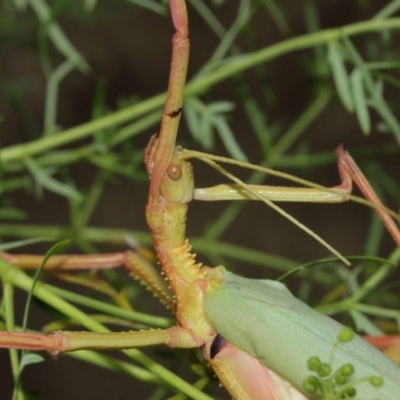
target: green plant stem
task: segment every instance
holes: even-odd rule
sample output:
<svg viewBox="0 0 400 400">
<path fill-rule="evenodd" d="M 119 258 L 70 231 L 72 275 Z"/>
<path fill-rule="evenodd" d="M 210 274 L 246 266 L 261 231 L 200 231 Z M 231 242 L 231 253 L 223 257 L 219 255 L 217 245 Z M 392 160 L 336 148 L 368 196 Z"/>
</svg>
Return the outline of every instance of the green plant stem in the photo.
<svg viewBox="0 0 400 400">
<path fill-rule="evenodd" d="M 14 287 L 12 284 L 3 281 L 3 296 L 6 327 L 6 331 L 13 331 L 15 326 L 14 315 Z M 19 364 L 18 351 L 15 349 L 9 349 L 11 368 L 12 373 L 15 387 L 14 392 L 16 400 L 24 400 L 24 396 L 23 392 L 19 383 Z"/>
<path fill-rule="evenodd" d="M 376 32 L 400 28 L 400 18 L 392 18 L 392 19 L 373 21 L 365 21 L 348 25 L 340 28 L 323 30 L 318 32 L 304 35 L 283 41 L 247 55 L 229 60 L 207 76 L 191 82 L 186 86 L 185 95 L 192 95 L 204 91 L 209 87 L 238 73 L 254 66 L 271 60 L 292 52 L 317 46 L 326 44 L 339 39 L 345 36 L 351 36 L 369 32 Z"/>
<path fill-rule="evenodd" d="M 387 318 L 391 318 L 399 320 L 400 318 L 400 311 L 398 310 L 394 310 L 381 307 L 377 306 L 373 306 L 368 304 L 364 304 L 360 303 L 361 304 L 357 304 L 355 308 L 357 311 L 377 317 Z"/>
<path fill-rule="evenodd" d="M 151 326 L 162 328 L 167 328 L 173 325 L 173 321 L 163 317 L 159 317 L 135 311 L 127 310 L 121 308 L 104 302 L 80 295 L 72 291 L 64 290 L 48 284 L 43 284 L 44 287 L 50 292 L 67 301 L 71 302 L 100 311 L 107 314 L 132 321 L 139 322 Z"/>
<path fill-rule="evenodd" d="M 30 5 L 43 25 L 46 32 L 59 52 L 65 56 L 66 58 L 74 63 L 78 64 L 82 72 L 87 72 L 90 68 L 89 66 L 81 55 L 74 47 L 56 22 L 53 21 L 52 11 L 44 0 L 30 0 Z"/>
<path fill-rule="evenodd" d="M 40 226 L 24 224 L 0 224 L 0 235 L 3 236 L 19 237 L 23 238 L 38 237 L 47 237 L 55 240 L 60 238 L 73 237 L 75 234 L 70 228 L 51 225 L 49 226 Z M 127 235 L 131 236 L 139 242 L 145 245 L 152 245 L 151 234 L 143 232 L 125 229 L 112 229 L 92 227 L 87 227 L 82 230 L 80 234 L 92 242 L 101 242 L 120 245 L 126 245 L 126 237 Z"/>
<path fill-rule="evenodd" d="M 123 352 L 134 360 L 165 381 L 169 386 L 173 386 L 179 391 L 183 392 L 191 398 L 197 400 L 212 400 L 209 396 L 197 390 L 185 381 L 152 360 L 137 349 L 123 350 Z M 90 331 L 97 332 L 110 332 L 107 328 L 91 318 L 86 314 L 47 290 L 39 281 L 35 290 L 34 296 L 55 308 L 67 316 L 77 321 Z M 0 259 L 0 274 L 4 282 L 10 283 L 26 291 L 30 290 L 33 280 L 19 269 Z"/>
<path fill-rule="evenodd" d="M 59 91 L 59 85 L 66 75 L 79 65 L 79 62 L 76 60 L 71 60 L 69 59 L 65 61 L 54 70 L 48 80 L 47 90 L 46 97 L 45 106 L 44 129 L 44 135 L 55 133 L 56 128 L 57 116 L 58 95 Z"/>
<path fill-rule="evenodd" d="M 214 242 L 200 238 L 192 238 L 191 241 L 196 250 L 230 256 L 232 258 L 243 261 L 252 262 L 259 265 L 268 266 L 281 271 L 286 271 L 298 265 L 296 261 L 266 253 L 249 249 L 239 246 L 221 242 Z M 143 244 L 148 245 L 152 244 L 150 234 L 131 230 L 113 229 L 109 229 L 93 227 L 87 227 L 81 230 L 79 235 L 92 242 L 99 243 L 108 243 L 120 245 L 126 245 L 126 235 L 131 236 Z M 73 235 L 69 228 L 65 228 L 56 226 L 40 226 L 15 224 L 0 224 L 0 235 L 22 237 L 42 236 L 49 237 L 56 239 Z"/>
<path fill-rule="evenodd" d="M 82 350 L 78 352 L 68 353 L 68 356 L 81 360 L 100 367 L 105 368 L 111 371 L 121 372 L 133 378 L 138 379 L 144 382 L 157 385 L 165 385 L 165 382 L 156 377 L 155 375 L 144 369 L 136 366 L 124 361 L 109 356 L 103 353 L 92 351 L 86 350 Z"/>
<path fill-rule="evenodd" d="M 389 274 L 393 272 L 395 268 L 392 266 L 398 264 L 400 260 L 400 248 L 398 248 L 390 255 L 389 260 L 394 264 L 387 264 L 383 266 L 372 275 L 359 289 L 352 297 L 353 302 L 358 302 L 362 299 L 383 281 Z"/>
<path fill-rule="evenodd" d="M 133 378 L 149 383 L 159 385 L 165 385 L 165 382 L 160 379 L 150 372 L 149 371 L 131 364 L 125 361 L 119 360 L 113 357 L 111 357 L 103 353 L 89 350 L 80 350 L 82 351 L 67 353 L 64 355 L 99 366 L 115 372 L 121 372 Z M 0 323 L 0 330 L 9 330 L 5 324 Z M 22 331 L 22 327 L 15 326 L 12 331 L 20 332 Z M 38 331 L 28 330 L 29 333 L 39 333 Z"/>
<path fill-rule="evenodd" d="M 81 139 L 97 131 L 101 130 L 126 122 L 142 115 L 163 105 L 165 98 L 165 94 L 161 94 L 147 100 L 143 101 L 139 104 L 132 106 L 95 120 L 64 131 L 54 135 L 41 138 L 22 145 L 16 145 L 3 149 L 0 153 L 0 162 L 5 163 L 23 159 L 29 156 L 36 155 L 46 151 Z"/>
<path fill-rule="evenodd" d="M 324 30 L 319 32 L 304 35 L 275 44 L 244 56 L 234 58 L 220 65 L 212 72 L 205 76 L 201 76 L 188 84 L 184 93 L 186 97 L 202 93 L 208 88 L 238 73 L 291 52 L 323 45 L 346 36 L 351 36 L 368 32 L 377 32 L 400 28 L 400 18 L 391 18 L 393 19 L 368 21 L 351 24 L 340 28 Z M 64 131 L 52 136 L 40 138 L 25 144 L 14 145 L 4 149 L 0 153 L 0 162 L 7 163 L 39 154 L 47 150 L 61 146 L 86 137 L 96 131 L 105 129 L 128 121 L 143 115 L 158 108 L 161 108 L 165 100 L 165 92 L 140 103 L 109 115 Z"/>
</svg>

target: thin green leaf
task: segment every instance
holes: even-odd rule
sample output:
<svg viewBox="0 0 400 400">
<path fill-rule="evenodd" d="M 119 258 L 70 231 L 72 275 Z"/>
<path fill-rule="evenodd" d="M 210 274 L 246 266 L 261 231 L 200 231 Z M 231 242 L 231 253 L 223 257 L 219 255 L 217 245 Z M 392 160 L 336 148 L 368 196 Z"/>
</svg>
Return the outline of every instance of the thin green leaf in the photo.
<svg viewBox="0 0 400 400">
<path fill-rule="evenodd" d="M 219 38 L 222 38 L 226 34 L 226 30 L 223 25 L 219 20 L 213 13 L 207 4 L 204 3 L 204 1 L 194 0 L 189 0 L 191 5 L 203 19 L 210 27 Z"/>
<path fill-rule="evenodd" d="M 3 251 L 8 251 L 12 249 L 18 248 L 29 245 L 33 244 L 46 242 L 53 241 L 54 239 L 46 237 L 34 237 L 36 238 L 31 238 L 12 242 L 3 244 L 0 244 L 0 250 Z"/>
<path fill-rule="evenodd" d="M 0 220 L 18 220 L 20 221 L 26 219 L 27 215 L 25 211 L 17 209 L 18 208 L 8 207 L 3 207 L 5 208 L 0 208 Z"/>
<path fill-rule="evenodd" d="M 282 282 L 288 279 L 289 277 L 301 272 L 303 272 L 314 267 L 320 267 L 334 263 L 339 261 L 338 258 L 328 258 L 326 259 L 321 259 L 310 262 L 291 269 L 287 272 L 277 278 L 276 280 Z M 388 263 L 394 266 L 397 264 L 388 260 L 380 257 L 370 256 L 349 256 L 345 258 L 351 261 L 364 262 L 379 263 L 384 264 Z"/>
<path fill-rule="evenodd" d="M 1 182 L 0 193 L 1 194 L 5 194 L 3 193 L 9 192 L 22 188 L 26 187 L 29 182 L 29 180 L 25 177 L 13 177 Z"/>
<path fill-rule="evenodd" d="M 206 386 L 209 383 L 210 379 L 209 377 L 203 377 L 193 384 L 194 387 L 200 390 L 203 390 Z M 179 394 L 169 398 L 168 400 L 184 400 L 189 399 L 186 395 L 182 394 Z"/>
<path fill-rule="evenodd" d="M 205 149 L 210 150 L 214 147 L 214 138 L 211 120 L 211 115 L 207 115 L 200 119 L 200 123 L 198 128 L 199 132 L 198 135 L 199 139 L 198 140 Z"/>
<path fill-rule="evenodd" d="M 358 121 L 364 134 L 367 135 L 370 133 L 371 125 L 370 118 L 368 110 L 366 96 L 364 88 L 364 84 L 362 72 L 356 68 L 352 73 L 350 78 L 352 94 L 354 99 L 355 109 Z"/>
<path fill-rule="evenodd" d="M 365 254 L 372 256 L 378 254 L 379 249 L 382 243 L 383 238 L 385 233 L 385 227 L 376 212 L 371 210 L 371 219 L 369 223 L 368 233 L 366 239 L 364 249 L 365 247 Z"/>
<path fill-rule="evenodd" d="M 5 329 L 9 331 L 13 331 L 15 327 L 14 298 L 14 285 L 8 282 L 4 281 L 2 283 L 3 290 L 3 294 L 1 306 L 1 315 L 5 322 L 5 327 L 0 329 Z M 19 360 L 18 353 L 16 349 L 9 349 L 9 353 L 12 373 L 14 382 L 18 381 Z"/>
<path fill-rule="evenodd" d="M 34 177 L 41 186 L 53 192 L 66 197 L 70 197 L 76 200 L 81 200 L 82 196 L 76 189 L 61 182 L 55 179 L 48 174 L 44 169 L 40 168 L 34 160 L 27 158 L 25 162 L 29 170 Z"/>
<path fill-rule="evenodd" d="M 79 69 L 83 72 L 87 72 L 91 69 L 80 53 L 75 48 L 56 22 L 53 19 L 53 12 L 46 2 L 42 0 L 30 0 L 29 3 L 40 21 L 45 32 L 59 52 L 65 56 L 69 60 L 79 63 Z"/>
<path fill-rule="evenodd" d="M 44 129 L 45 131 L 44 136 L 56 133 L 58 129 L 56 123 L 58 103 L 59 86 L 62 80 L 73 70 L 79 66 L 81 60 L 77 59 L 67 59 L 56 68 L 51 74 L 48 80 L 47 85 L 45 106 Z"/>
<path fill-rule="evenodd" d="M 368 335 L 380 335 L 385 334 L 376 326 L 363 314 L 358 311 L 354 310 L 350 310 L 350 314 L 355 324 L 357 331 L 366 333 Z"/>
<path fill-rule="evenodd" d="M 93 12 L 97 4 L 97 0 L 84 0 L 84 8 L 85 12 L 89 13 Z"/>
<path fill-rule="evenodd" d="M 384 87 L 383 82 L 382 80 L 377 80 L 375 83 L 375 91 L 377 98 L 381 99 L 382 101 L 383 97 L 383 91 Z"/>
<path fill-rule="evenodd" d="M 205 105 L 199 98 L 191 98 L 189 102 L 188 123 L 194 138 L 201 143 L 203 147 L 210 151 L 214 144 L 214 129 L 217 131 L 227 150 L 232 157 L 242 160 L 246 159 L 244 153 L 240 148 L 233 135 L 228 124 L 226 123 L 224 114 L 231 111 L 234 107 L 232 103 L 227 101 L 221 101 Z"/>
<path fill-rule="evenodd" d="M 220 137 L 224 144 L 229 154 L 234 158 L 240 161 L 246 161 L 248 160 L 245 154 L 240 147 L 235 138 L 227 122 L 222 117 L 218 117 L 218 118 L 214 120 L 214 125 L 218 132 Z"/>
<path fill-rule="evenodd" d="M 282 34 L 286 35 L 290 33 L 290 27 L 288 22 L 283 12 L 275 1 L 271 0 L 262 0 L 262 2 L 263 6 L 267 8 L 274 22 L 275 23 Z"/>
<path fill-rule="evenodd" d="M 200 123 L 199 116 L 196 109 L 197 102 L 199 101 L 198 99 L 194 97 L 190 97 L 185 101 L 185 105 L 183 114 L 185 118 L 190 132 L 191 132 L 192 136 L 195 140 L 200 140 L 199 133 L 199 127 Z"/>
<path fill-rule="evenodd" d="M 228 102 L 220 102 L 221 106 L 219 103 L 205 104 L 198 98 L 192 97 L 189 101 L 188 114 L 186 114 L 189 128 L 194 139 L 202 145 L 205 149 L 210 150 L 213 148 L 214 144 L 213 120 L 220 110 L 225 110 L 229 109 Z"/>
<path fill-rule="evenodd" d="M 29 1 L 30 0 L 14 0 L 14 2 L 15 6 L 18 11 L 23 11 L 27 8 Z"/>
<path fill-rule="evenodd" d="M 382 8 L 372 19 L 375 20 L 381 20 L 386 19 L 390 17 L 400 9 L 400 1 L 398 0 L 393 0 Z"/>
<path fill-rule="evenodd" d="M 24 354 L 23 354 L 20 362 L 16 381 L 12 396 L 12 400 L 24 400 L 25 398 L 24 394 L 20 386 L 20 377 L 25 367 L 29 365 L 39 363 L 44 361 L 43 357 L 35 353 L 26 353 Z"/>
<path fill-rule="evenodd" d="M 341 53 L 339 45 L 336 41 L 334 41 L 328 44 L 328 60 L 331 66 L 334 81 L 337 92 L 343 104 L 348 111 L 351 112 L 353 111 L 354 107 L 353 101 L 350 89 L 349 81 L 346 69 L 344 60 Z"/>
<path fill-rule="evenodd" d="M 365 63 L 366 68 L 370 70 L 380 70 L 393 69 L 398 70 L 400 67 L 400 62 L 391 60 L 389 61 L 378 61 Z"/>
<path fill-rule="evenodd" d="M 146 8 L 152 11 L 161 15 L 167 15 L 168 11 L 168 10 L 165 4 L 160 4 L 152 0 L 126 0 L 129 2 L 144 8 Z"/>
<path fill-rule="evenodd" d="M 343 37 L 343 41 L 352 60 L 357 67 L 362 72 L 365 88 L 369 93 L 371 100 L 371 102 L 376 110 L 392 132 L 398 143 L 400 143 L 400 125 L 396 117 L 385 100 L 377 89 L 376 84 L 371 74 L 365 66 L 365 64 L 361 56 L 352 43 L 347 37 Z"/>
<path fill-rule="evenodd" d="M 33 294 L 35 289 L 36 284 L 43 269 L 47 261 L 51 256 L 60 252 L 65 248 L 68 243 L 69 245 L 69 240 L 66 240 L 55 243 L 49 250 L 45 255 L 40 266 L 35 273 L 32 285 L 30 289 L 26 303 L 24 312 L 22 328 L 23 332 L 25 332 L 27 328 L 28 319 L 29 311 Z"/>
<path fill-rule="evenodd" d="M 218 101 L 220 102 L 216 102 L 209 105 L 209 110 L 213 112 L 214 114 L 218 114 L 227 113 L 232 111 L 236 108 L 235 107 L 234 103 L 227 101 Z"/>
<path fill-rule="evenodd" d="M 44 361 L 44 358 L 38 354 L 34 353 L 27 353 L 22 356 L 21 361 L 19 367 L 19 373 L 22 373 L 23 369 L 27 366 L 33 364 L 39 363 Z"/>
</svg>

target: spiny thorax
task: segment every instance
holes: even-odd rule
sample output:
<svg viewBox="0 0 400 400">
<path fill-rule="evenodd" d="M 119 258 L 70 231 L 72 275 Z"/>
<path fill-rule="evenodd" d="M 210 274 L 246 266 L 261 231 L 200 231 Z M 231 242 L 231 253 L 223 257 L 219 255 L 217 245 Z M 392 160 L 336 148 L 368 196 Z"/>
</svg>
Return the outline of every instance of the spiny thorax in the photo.
<svg viewBox="0 0 400 400">
<path fill-rule="evenodd" d="M 159 184 L 157 197 L 150 198 L 146 210 L 146 218 L 152 233 L 154 245 L 163 270 L 173 289 L 177 298 L 181 287 L 190 285 L 195 281 L 204 277 L 200 264 L 196 264 L 194 257 L 190 252 L 191 248 L 185 238 L 186 217 L 189 203 L 193 199 L 194 185 L 192 168 L 191 163 L 181 157 L 181 149 L 177 147 L 168 167 L 162 174 L 161 180 L 150 169 L 152 184 L 154 177 Z"/>
<path fill-rule="evenodd" d="M 196 262 L 195 257 L 190 251 L 191 247 L 185 236 L 185 221 L 188 204 L 174 204 L 166 203 L 162 204 L 148 205 L 146 210 L 148 221 L 152 231 L 154 244 L 160 263 L 174 293 L 176 304 L 176 316 L 180 326 L 184 327 L 186 331 L 191 333 L 199 345 L 207 341 L 212 330 L 203 315 L 203 300 L 204 294 L 208 287 L 206 276 L 209 269 Z"/>
<path fill-rule="evenodd" d="M 191 247 L 188 241 L 185 237 L 185 228 L 186 216 L 188 208 L 188 204 L 164 203 L 157 203 L 159 204 L 148 205 L 146 209 L 147 220 L 151 229 L 155 248 L 162 268 L 174 291 L 177 297 L 182 286 L 186 286 L 191 285 L 194 281 L 204 278 L 204 274 L 201 270 L 202 265 L 195 262 L 194 254 L 190 253 Z"/>
<path fill-rule="evenodd" d="M 205 267 L 195 261 L 195 256 L 191 252 L 191 247 L 185 236 L 186 217 L 188 208 L 188 203 L 193 199 L 194 187 L 193 173 L 191 163 L 181 156 L 182 150 L 177 146 L 169 165 L 162 175 L 161 180 L 149 167 L 152 183 L 157 182 L 157 197 L 149 196 L 149 203 L 146 209 L 147 221 L 151 230 L 158 259 L 175 296 L 176 306 L 176 316 L 179 324 L 186 332 L 190 334 L 198 346 L 210 339 L 212 329 L 206 320 L 203 313 L 203 298 L 210 285 L 210 274 L 215 279 L 219 278 L 221 268 L 217 269 Z M 151 151 L 148 158 L 151 162 Z"/>
</svg>

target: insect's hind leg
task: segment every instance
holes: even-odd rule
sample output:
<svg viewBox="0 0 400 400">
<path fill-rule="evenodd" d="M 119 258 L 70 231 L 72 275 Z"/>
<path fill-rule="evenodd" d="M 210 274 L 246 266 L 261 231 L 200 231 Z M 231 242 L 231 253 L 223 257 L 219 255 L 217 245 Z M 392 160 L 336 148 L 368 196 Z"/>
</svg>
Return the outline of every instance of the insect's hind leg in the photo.
<svg viewBox="0 0 400 400">
<path fill-rule="evenodd" d="M 362 192 L 366 199 L 376 206 L 375 209 L 377 213 L 383 222 L 398 246 L 400 247 L 400 233 L 399 229 L 394 221 L 387 212 L 383 204 L 363 173 L 362 172 L 354 160 L 344 149 L 342 145 L 336 149 L 339 170 L 343 182 L 346 182 L 345 175 L 349 175 Z"/>
</svg>

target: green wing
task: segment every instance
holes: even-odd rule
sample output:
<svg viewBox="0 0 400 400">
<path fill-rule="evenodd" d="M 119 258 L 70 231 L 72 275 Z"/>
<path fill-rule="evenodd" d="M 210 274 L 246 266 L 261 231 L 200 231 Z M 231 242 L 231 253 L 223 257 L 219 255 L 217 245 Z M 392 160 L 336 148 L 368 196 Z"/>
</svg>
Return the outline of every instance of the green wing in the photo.
<svg viewBox="0 0 400 400">
<path fill-rule="evenodd" d="M 276 281 L 247 279 L 225 272 L 222 282 L 212 286 L 205 296 L 204 305 L 204 313 L 211 326 L 229 342 L 238 348 L 259 359 L 262 364 L 277 373 L 301 391 L 304 378 L 310 374 L 306 365 L 309 357 L 318 356 L 324 363 L 329 361 L 335 341 L 343 326 L 332 319 L 317 312 L 293 296 L 285 286 Z M 365 382 L 356 386 L 358 398 L 369 399 L 375 398 L 381 400 L 391 399 L 395 400 L 400 398 L 400 368 L 380 352 L 356 335 L 350 342 L 341 344 L 335 349 L 333 365 L 334 370 L 346 363 L 351 363 L 356 368 L 354 379 L 380 375 L 384 380 L 383 387 L 375 388 Z"/>
</svg>

